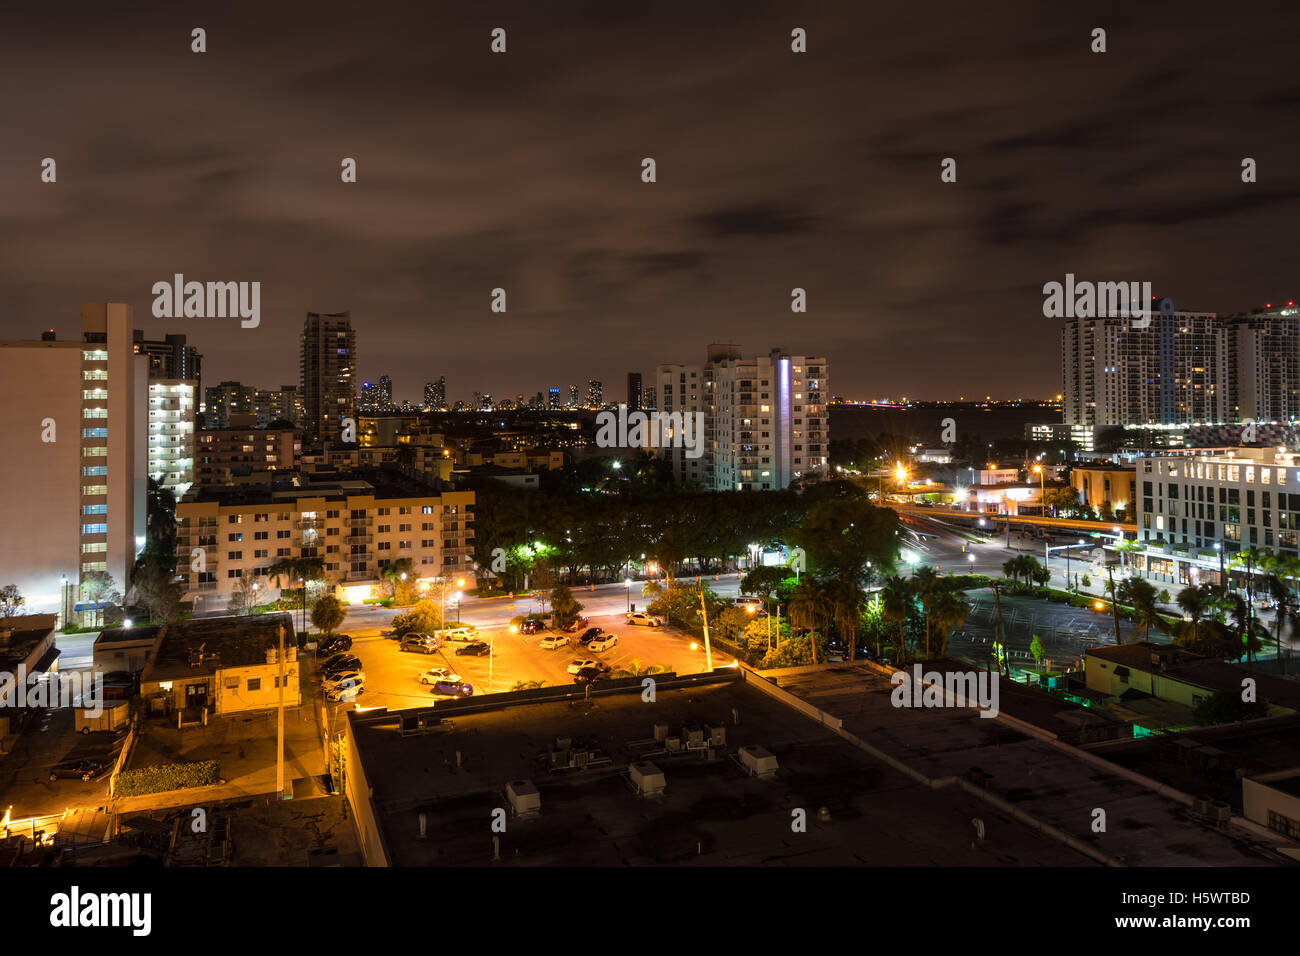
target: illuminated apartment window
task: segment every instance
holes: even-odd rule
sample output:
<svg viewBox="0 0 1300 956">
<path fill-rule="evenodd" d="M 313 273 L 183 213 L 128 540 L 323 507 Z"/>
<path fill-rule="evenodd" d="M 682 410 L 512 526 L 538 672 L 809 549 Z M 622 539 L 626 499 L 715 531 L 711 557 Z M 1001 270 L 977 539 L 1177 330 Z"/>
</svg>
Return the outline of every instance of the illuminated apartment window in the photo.
<svg viewBox="0 0 1300 956">
<path fill-rule="evenodd" d="M 109 449 L 105 446 L 95 446 L 82 449 L 83 457 L 106 457 Z"/>
<path fill-rule="evenodd" d="M 103 553 L 107 551 L 107 546 L 106 542 L 97 542 L 93 543 L 82 544 L 81 549 L 83 554 Z"/>
<path fill-rule="evenodd" d="M 87 485 L 82 487 L 82 494 L 85 496 L 107 495 L 107 485 Z"/>
</svg>

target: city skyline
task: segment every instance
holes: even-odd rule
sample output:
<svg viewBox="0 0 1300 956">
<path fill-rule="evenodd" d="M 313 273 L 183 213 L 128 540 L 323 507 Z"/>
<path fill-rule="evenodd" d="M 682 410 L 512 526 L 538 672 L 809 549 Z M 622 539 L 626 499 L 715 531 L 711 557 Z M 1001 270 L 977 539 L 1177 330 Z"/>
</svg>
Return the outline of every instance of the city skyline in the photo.
<svg viewBox="0 0 1300 956">
<path fill-rule="evenodd" d="M 26 44 L 39 25 L 12 18 L 14 79 L 45 91 L 41 111 L 13 118 L 0 195 L 16 226 L 0 272 L 8 297 L 0 338 L 30 338 L 38 328 L 72 329 L 80 301 L 125 301 L 153 335 L 186 334 L 207 353 L 207 379 L 279 383 L 305 311 L 351 311 L 363 341 L 362 375 L 391 374 L 409 400 L 436 373 L 508 395 L 535 391 L 538 366 L 559 382 L 614 381 L 663 361 L 694 361 L 701 340 L 805 350 L 837 358 L 844 396 L 1055 395 L 1056 324 L 1042 318 L 1042 285 L 1070 273 L 1100 281 L 1140 278 L 1184 308 L 1236 312 L 1297 296 L 1286 239 L 1300 180 L 1288 161 L 1296 135 L 1286 113 L 1300 95 L 1288 74 L 1287 22 L 1243 9 L 1226 35 L 1193 8 L 1171 25 L 1155 11 L 1129 10 L 1109 24 L 1110 52 L 1089 50 L 1093 13 L 1067 12 L 1042 22 L 1011 5 L 972 24 L 913 11 L 703 11 L 683 5 L 588 18 L 516 4 L 463 16 L 450 28 L 429 11 L 390 11 L 361 25 L 339 12 L 254 35 L 236 11 L 206 11 L 207 53 L 190 53 L 187 21 L 124 11 L 120 42 L 104 50 L 92 15 Z M 262 321 L 252 329 L 228 319 L 148 319 L 151 286 L 178 273 L 206 280 L 262 282 Z M 487 37 L 500 20 L 512 38 L 507 54 L 491 56 Z M 1029 359 L 985 375 L 1010 340 Z M 85 63 L 82 73 L 45 71 L 48 56 Z M 807 30 L 809 54 L 790 53 L 791 27 Z M 806 289 L 808 312 L 790 313 L 791 289 Z M 42 158 L 59 161 L 56 183 L 40 182 Z M 642 158 L 657 159 L 657 182 L 640 181 Z M 1257 182 L 1241 182 L 1242 157 L 1258 162 Z M 340 162 L 356 159 L 357 182 L 340 182 Z M 941 161 L 957 160 L 956 183 L 941 182 Z M 507 312 L 490 311 L 494 288 L 508 292 Z M 285 54 L 306 44 L 317 52 L 306 65 Z M 73 132 L 59 116 L 87 115 Z M 698 25 L 682 38 L 678 15 Z M 431 117 L 413 129 L 412 109 Z"/>
</svg>

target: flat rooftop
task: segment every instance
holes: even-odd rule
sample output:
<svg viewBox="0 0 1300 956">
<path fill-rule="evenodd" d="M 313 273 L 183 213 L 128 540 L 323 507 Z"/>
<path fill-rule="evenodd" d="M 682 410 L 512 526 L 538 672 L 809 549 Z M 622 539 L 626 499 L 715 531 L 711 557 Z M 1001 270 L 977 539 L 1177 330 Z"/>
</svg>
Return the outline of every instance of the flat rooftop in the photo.
<svg viewBox="0 0 1300 956">
<path fill-rule="evenodd" d="M 587 866 L 676 865 L 1089 866 L 1096 863 L 955 787 L 931 791 L 784 703 L 738 679 L 729 682 L 658 689 L 655 702 L 643 702 L 638 691 L 583 700 L 531 703 L 452 715 L 431 733 L 401 736 L 398 712 L 349 713 L 349 722 L 393 865 L 492 865 L 491 811 L 506 806 L 507 782 L 530 779 L 540 793 L 541 815 L 509 819 L 500 841 L 501 864 Z M 669 755 L 654 739 L 654 724 L 667 723 L 671 736 L 680 736 L 685 725 L 717 724 L 725 729 L 725 752 L 709 760 L 699 751 Z M 780 767 L 773 780 L 747 776 L 733 759 L 739 746 L 760 745 L 777 757 Z M 659 799 L 637 795 L 626 777 L 630 762 L 652 761 L 666 776 L 666 791 Z M 573 750 L 594 754 L 595 768 L 552 770 L 550 753 L 561 736 L 570 738 Z M 792 812 L 806 811 L 806 833 L 792 832 Z M 977 840 L 972 819 L 986 822 L 986 839 Z M 419 834 L 421 812 L 426 815 L 426 836 Z"/>
<path fill-rule="evenodd" d="M 982 787 L 1035 819 L 1132 866 L 1281 865 L 1287 862 L 1265 841 L 1238 829 L 1221 830 L 1197 816 L 1183 802 L 1160 794 L 1125 775 L 1104 744 L 1090 745 L 1086 752 L 1103 756 L 1109 764 L 1091 760 L 1077 749 L 1057 745 L 1003 719 L 986 719 L 970 708 L 905 708 L 893 706 L 890 678 L 867 663 L 804 669 L 777 677 L 782 688 L 844 721 L 845 729 L 932 780 L 953 777 L 979 781 Z M 1095 809 L 1105 809 L 1109 826 L 1104 834 L 1091 831 Z M 1150 775 L 1144 764 L 1137 764 L 1133 771 Z"/>
<path fill-rule="evenodd" d="M 220 669 L 267 664 L 267 649 L 279 647 L 279 625 L 284 624 L 286 649 L 297 647 L 291 614 L 282 612 L 278 614 L 216 617 L 169 623 L 163 626 L 154 657 L 146 666 L 141 679 L 145 682 L 162 681 L 215 673 Z"/>
<path fill-rule="evenodd" d="M 230 485 L 193 485 L 182 500 L 188 503 L 215 502 L 222 506 L 269 505 L 313 497 L 342 501 L 351 496 L 371 496 L 380 499 L 435 497 L 442 493 L 428 481 L 391 470 L 375 469 L 362 469 L 347 473 L 319 475 L 308 472 L 296 472 L 289 478 L 274 477 L 279 473 L 267 472 L 268 481 Z"/>
</svg>

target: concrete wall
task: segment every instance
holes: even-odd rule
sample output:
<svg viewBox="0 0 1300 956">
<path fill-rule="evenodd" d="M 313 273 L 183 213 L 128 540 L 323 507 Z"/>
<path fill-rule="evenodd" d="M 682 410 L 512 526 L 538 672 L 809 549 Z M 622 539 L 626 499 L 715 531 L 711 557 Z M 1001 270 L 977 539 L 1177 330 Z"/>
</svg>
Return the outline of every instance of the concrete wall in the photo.
<svg viewBox="0 0 1300 956">
<path fill-rule="evenodd" d="M 59 611 L 62 575 L 76 583 L 80 564 L 80 497 L 81 347 L 75 342 L 32 342 L 0 342 L 0 430 L 5 440 L 0 460 L 0 522 L 5 546 L 0 551 L 0 585 L 15 583 L 27 600 L 26 609 L 32 612 Z M 55 442 L 42 442 L 43 419 L 54 419 Z"/>
<path fill-rule="evenodd" d="M 278 707 L 280 699 L 279 690 L 275 683 L 280 669 L 277 663 L 238 668 L 222 668 L 216 676 L 216 713 L 220 715 Z M 290 659 L 285 663 L 286 685 L 284 698 L 286 706 L 297 706 L 300 702 L 299 666 L 290 649 Z M 249 690 L 249 680 L 261 681 L 258 690 Z"/>
<path fill-rule="evenodd" d="M 350 719 L 345 719 L 344 745 L 345 751 L 343 775 L 344 795 L 352 811 L 355 829 L 366 866 L 390 866 L 387 853 L 375 815 L 371 789 L 357 747 Z"/>
<path fill-rule="evenodd" d="M 1300 777 L 1300 770 L 1292 769 L 1243 779 L 1243 815 L 1253 822 L 1269 828 L 1269 811 L 1285 816 L 1296 826 L 1300 826 L 1300 793 L 1295 793 L 1296 779 Z M 1272 784 L 1288 779 L 1293 792 L 1286 792 Z M 1290 839 L 1297 840 L 1297 834 L 1292 833 Z"/>
</svg>

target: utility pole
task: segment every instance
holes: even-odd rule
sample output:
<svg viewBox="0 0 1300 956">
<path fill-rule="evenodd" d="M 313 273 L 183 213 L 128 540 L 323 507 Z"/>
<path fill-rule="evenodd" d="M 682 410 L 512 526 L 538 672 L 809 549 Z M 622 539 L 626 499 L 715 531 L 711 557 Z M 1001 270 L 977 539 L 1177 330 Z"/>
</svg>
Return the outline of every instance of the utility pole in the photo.
<svg viewBox="0 0 1300 956">
<path fill-rule="evenodd" d="M 278 628 L 279 643 L 278 658 L 278 664 L 279 676 L 278 680 L 279 690 L 277 744 L 277 799 L 283 800 L 285 792 L 284 765 L 284 736 L 285 728 L 284 715 L 285 693 L 285 629 L 282 622 Z"/>
<path fill-rule="evenodd" d="M 1003 624 L 1002 611 L 1000 603 L 1000 588 L 997 584 L 993 584 L 993 589 L 995 597 L 996 612 L 997 618 L 997 631 L 994 642 L 995 647 L 990 647 L 990 665 L 996 652 L 996 647 L 1002 647 L 1005 651 Z M 999 661 L 999 675 L 1002 675 L 1002 665 Z M 1008 662 L 1008 677 L 1009 675 L 1009 660 Z"/>
<path fill-rule="evenodd" d="M 703 587 L 699 590 L 703 627 L 703 632 L 706 656 L 706 670 L 711 673 L 713 669 L 711 657 L 711 649 L 708 626 L 707 615 L 707 608 L 705 604 Z"/>
</svg>

